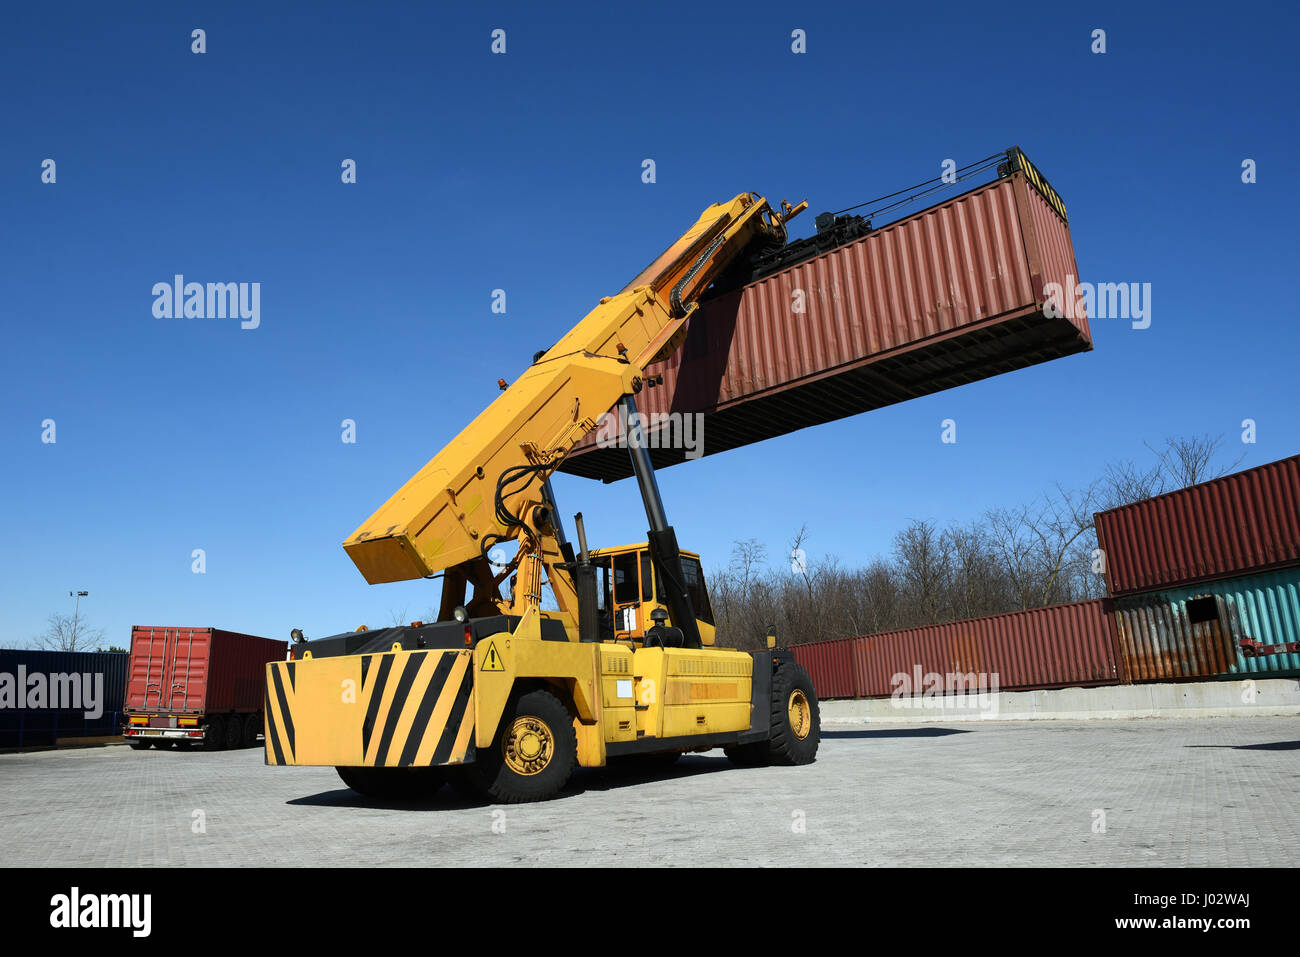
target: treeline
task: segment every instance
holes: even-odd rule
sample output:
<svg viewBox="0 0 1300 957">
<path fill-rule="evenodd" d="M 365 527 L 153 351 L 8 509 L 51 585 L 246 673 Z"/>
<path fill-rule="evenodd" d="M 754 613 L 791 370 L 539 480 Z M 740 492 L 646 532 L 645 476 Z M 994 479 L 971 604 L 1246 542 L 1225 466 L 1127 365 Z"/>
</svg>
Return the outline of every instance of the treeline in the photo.
<svg viewBox="0 0 1300 957">
<path fill-rule="evenodd" d="M 767 546 L 753 539 L 735 542 L 729 564 L 707 573 L 716 625 L 727 646 L 761 648 L 771 627 L 782 644 L 854 636 L 1095 598 L 1105 594 L 1105 586 L 1094 552 L 1097 548 L 1094 513 L 1233 472 L 1241 460 L 1221 462 L 1222 437 L 1168 438 L 1162 447 L 1149 447 L 1154 459 L 1144 465 L 1131 461 L 1110 463 L 1101 477 L 1082 490 L 1058 486 L 1025 506 L 990 509 L 973 523 L 942 526 L 929 519 L 914 519 L 894 536 L 890 553 L 859 567 L 846 567 L 832 555 L 814 563 L 805 557 L 808 531 L 802 527 L 789 543 L 788 553 L 770 565 Z"/>
</svg>

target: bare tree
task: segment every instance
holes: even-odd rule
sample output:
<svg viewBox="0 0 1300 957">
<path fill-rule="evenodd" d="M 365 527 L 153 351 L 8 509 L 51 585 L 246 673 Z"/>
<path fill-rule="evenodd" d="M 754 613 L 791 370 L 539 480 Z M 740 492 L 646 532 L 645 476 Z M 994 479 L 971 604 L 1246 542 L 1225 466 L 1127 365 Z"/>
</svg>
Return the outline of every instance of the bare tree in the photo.
<svg viewBox="0 0 1300 957">
<path fill-rule="evenodd" d="M 1206 434 L 1201 436 L 1174 437 L 1166 439 L 1163 448 L 1158 449 L 1147 446 L 1157 457 L 1168 484 L 1173 489 L 1179 489 L 1220 477 L 1233 471 L 1244 458 L 1244 454 L 1229 464 L 1216 464 L 1224 439 L 1223 433 L 1217 436 Z"/>
<path fill-rule="evenodd" d="M 89 626 L 84 616 L 71 616 L 55 613 L 48 617 L 46 630 L 33 640 L 34 647 L 48 650 L 68 652 L 86 651 L 102 642 L 104 637 L 103 631 Z"/>
<path fill-rule="evenodd" d="M 914 519 L 894 537 L 894 550 L 904 588 L 911 599 L 922 623 L 927 624 L 940 622 L 945 589 L 951 577 L 950 544 L 931 521 Z"/>
</svg>

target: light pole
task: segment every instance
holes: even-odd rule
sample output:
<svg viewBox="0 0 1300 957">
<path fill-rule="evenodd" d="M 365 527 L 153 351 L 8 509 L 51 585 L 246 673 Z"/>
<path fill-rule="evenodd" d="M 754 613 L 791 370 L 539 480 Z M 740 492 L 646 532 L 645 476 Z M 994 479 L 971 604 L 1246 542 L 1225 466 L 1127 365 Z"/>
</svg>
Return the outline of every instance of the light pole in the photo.
<svg viewBox="0 0 1300 957">
<path fill-rule="evenodd" d="M 72 642 L 75 646 L 78 631 L 79 611 L 79 598 L 88 596 L 88 591 L 70 591 L 70 598 L 75 596 L 74 615 L 74 619 L 71 637 Z"/>
</svg>

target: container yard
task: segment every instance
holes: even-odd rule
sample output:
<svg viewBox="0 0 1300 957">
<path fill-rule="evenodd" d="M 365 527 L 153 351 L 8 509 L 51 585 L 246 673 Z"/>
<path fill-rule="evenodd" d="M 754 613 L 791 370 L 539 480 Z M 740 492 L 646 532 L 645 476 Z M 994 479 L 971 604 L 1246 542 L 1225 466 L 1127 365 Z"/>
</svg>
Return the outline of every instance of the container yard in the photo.
<svg viewBox="0 0 1300 957">
<path fill-rule="evenodd" d="M 796 645 L 794 650 L 823 698 L 877 698 L 897 693 L 897 678 L 920 668 L 924 673 L 992 675 L 1002 691 L 1300 675 L 1300 456 L 1294 456 L 1094 515 L 1110 598 L 1054 606 L 873 635 Z"/>
</svg>

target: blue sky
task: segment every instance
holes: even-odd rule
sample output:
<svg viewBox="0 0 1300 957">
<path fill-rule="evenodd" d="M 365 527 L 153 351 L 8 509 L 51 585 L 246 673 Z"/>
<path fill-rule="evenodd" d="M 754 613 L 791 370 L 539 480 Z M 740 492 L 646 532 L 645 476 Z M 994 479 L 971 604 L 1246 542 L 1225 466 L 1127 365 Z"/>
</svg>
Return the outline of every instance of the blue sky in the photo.
<svg viewBox="0 0 1300 957">
<path fill-rule="evenodd" d="M 706 205 L 745 190 L 835 210 L 937 175 L 943 158 L 965 163 L 1019 143 L 1066 199 L 1082 279 L 1152 283 L 1152 327 L 1138 331 L 1119 319 L 1093 322 L 1094 351 L 663 471 L 659 482 L 682 543 L 720 565 L 736 539 L 759 538 L 777 558 L 805 522 L 809 555 L 856 564 L 882 552 L 909 517 L 965 522 L 989 507 L 1024 502 L 1055 483 L 1087 485 L 1111 459 L 1137 458 L 1168 434 L 1224 433 L 1244 468 L 1297 452 L 1296 169 L 1294 11 L 1245 3 L 1145 11 L 1123 4 L 1013 6 L 745 4 L 570 5 L 316 4 L 128 4 L 6 6 L 0 38 L 3 144 L 0 154 L 0 298 L 7 346 L 0 354 L 0 488 L 8 545 L 0 558 L 0 645 L 24 645 L 77 588 L 91 591 L 82 609 L 120 645 L 132 624 L 209 625 L 279 637 L 297 625 L 317 637 L 436 603 L 436 582 L 367 586 L 339 543 L 495 396 L 497 377 L 510 378 L 682 232 Z M 151 287 L 179 272 L 193 280 L 261 282 L 261 321 L 155 319 Z M 633 486 L 557 478 L 563 512 L 584 511 L 592 537 L 605 545 L 644 538 L 644 516 Z M 1258 421 L 1257 444 L 1237 444 L 1244 417 Z M 940 421 L 957 419 L 959 442 L 940 443 Z M 490 54 L 492 29 L 506 29 L 507 54 Z M 492 289 L 507 290 L 507 315 L 490 312 Z M 807 31 L 807 54 L 790 53 L 791 30 Z M 207 53 L 190 53 L 193 28 L 207 30 Z M 357 161 L 357 184 L 339 182 L 344 158 Z M 342 419 L 357 421 L 357 444 L 340 442 Z M 1257 161 L 1258 183 L 1241 183 L 1242 159 Z M 1090 53 L 1093 29 L 1106 30 L 1107 53 Z M 41 183 L 43 159 L 57 161 L 57 183 Z M 42 420 L 56 420 L 57 443 L 41 443 Z M 207 552 L 206 574 L 191 573 L 193 548 Z M 645 157 L 657 161 L 657 183 L 640 181 Z M 814 229 L 810 214 L 792 226 L 801 237 Z"/>
</svg>

